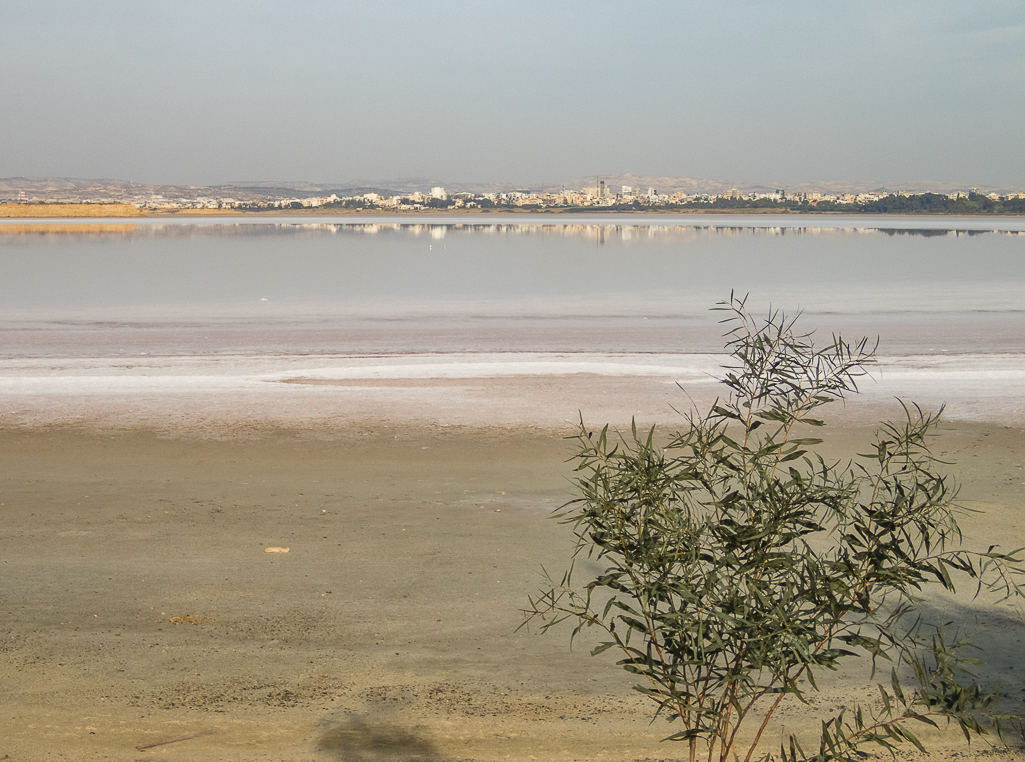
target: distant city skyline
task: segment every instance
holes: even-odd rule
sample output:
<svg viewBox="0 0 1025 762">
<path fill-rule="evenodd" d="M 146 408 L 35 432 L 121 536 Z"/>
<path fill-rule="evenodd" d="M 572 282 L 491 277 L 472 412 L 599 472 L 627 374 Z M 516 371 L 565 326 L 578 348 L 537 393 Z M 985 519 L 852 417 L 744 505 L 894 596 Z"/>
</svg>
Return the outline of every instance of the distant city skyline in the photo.
<svg viewBox="0 0 1025 762">
<path fill-rule="evenodd" d="M 150 185 L 128 182 L 61 179 L 0 178 L 0 216 L 38 216 L 39 211 L 65 205 L 111 205 L 148 211 L 177 213 L 192 210 L 252 212 L 294 211 L 341 212 L 437 212 L 443 210 L 474 213 L 500 211 L 698 211 L 756 209 L 801 212 L 987 214 L 1025 214 L 1025 189 L 946 188 L 862 189 L 852 187 L 792 188 L 727 187 L 722 183 L 685 178 L 621 176 L 591 176 L 548 188 L 513 188 L 507 184 L 470 188 L 446 187 L 426 179 L 382 182 L 378 185 L 276 183 L 205 186 L 183 185 Z M 92 211 L 114 214 L 110 209 Z"/>
<path fill-rule="evenodd" d="M 265 179 L 352 182 L 362 178 L 431 178 L 450 185 L 496 183 L 538 187 L 596 174 L 710 178 L 737 185 L 791 186 L 838 182 L 850 185 L 1020 188 L 1025 182 L 1025 6 L 1018 0 L 923 0 L 820 3 L 804 0 L 659 1 L 643 4 L 589 0 L 493 4 L 461 0 L 376 4 L 304 0 L 292 3 L 184 0 L 174 4 L 141 4 L 118 0 L 43 0 L 29 4 L 0 0 L 0 99 L 0 176 L 116 178 L 147 184 L 214 185 Z"/>
<path fill-rule="evenodd" d="M 661 176 L 642 176 L 625 173 L 616 175 L 590 175 L 548 184 L 517 184 L 509 182 L 471 183 L 450 182 L 439 178 L 400 178 L 319 183 L 275 180 L 247 181 L 211 185 L 187 184 L 148 184 L 126 179 L 39 177 L 0 177 L 0 200 L 63 202 L 75 200 L 114 201 L 119 199 L 135 203 L 161 198 L 196 199 L 205 197 L 225 199 L 260 200 L 325 196 L 333 193 L 348 197 L 371 193 L 385 196 L 427 193 L 438 187 L 455 193 L 506 194 L 522 191 L 545 194 L 591 189 L 595 193 L 599 184 L 604 184 L 610 196 L 622 193 L 628 188 L 639 193 L 653 190 L 665 195 L 716 196 L 734 194 L 761 196 L 768 194 L 800 194 L 835 198 L 844 195 L 904 193 L 932 193 L 956 195 L 974 191 L 984 194 L 1022 195 L 1025 185 L 988 186 L 983 184 L 913 182 L 894 185 L 866 182 L 838 181 L 794 184 L 734 183 L 716 179 Z"/>
</svg>

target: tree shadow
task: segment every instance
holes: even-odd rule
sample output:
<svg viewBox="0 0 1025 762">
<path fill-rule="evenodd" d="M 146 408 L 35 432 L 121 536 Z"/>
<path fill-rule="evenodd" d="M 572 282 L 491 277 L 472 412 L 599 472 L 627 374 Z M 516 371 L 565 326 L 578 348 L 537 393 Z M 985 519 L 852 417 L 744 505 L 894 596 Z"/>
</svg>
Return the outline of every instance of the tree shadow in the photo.
<svg viewBox="0 0 1025 762">
<path fill-rule="evenodd" d="M 344 762 L 394 762 L 410 760 L 418 760 L 422 762 L 433 762 L 442 758 L 429 741 L 393 724 L 357 716 L 334 725 L 321 735 L 317 744 L 319 749 Z"/>
<path fill-rule="evenodd" d="M 979 660 L 977 664 L 966 664 L 967 671 L 987 690 L 999 689 L 1002 697 L 1018 705 L 1019 709 L 1025 706 L 1025 666 L 1021 657 L 1025 635 L 1022 625 L 1023 613 L 1010 606 L 973 602 L 927 601 L 916 607 L 915 613 L 920 614 L 924 622 L 935 625 L 943 625 L 948 638 L 958 635 L 966 636 L 973 646 L 964 649 L 964 655 Z"/>
</svg>

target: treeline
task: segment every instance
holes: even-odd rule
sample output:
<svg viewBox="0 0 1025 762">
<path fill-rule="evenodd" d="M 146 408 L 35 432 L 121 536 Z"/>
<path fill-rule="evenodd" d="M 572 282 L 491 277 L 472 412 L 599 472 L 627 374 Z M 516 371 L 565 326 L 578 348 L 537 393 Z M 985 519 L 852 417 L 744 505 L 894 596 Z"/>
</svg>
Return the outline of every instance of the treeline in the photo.
<svg viewBox="0 0 1025 762">
<path fill-rule="evenodd" d="M 975 192 L 954 199 L 942 194 L 924 193 L 912 195 L 902 195 L 892 194 L 878 200 L 865 203 L 843 203 L 827 200 L 811 201 L 791 199 L 780 201 L 769 199 L 741 199 L 719 198 L 709 202 L 694 202 L 666 206 L 671 208 L 688 209 L 775 209 L 799 212 L 826 212 L 915 214 L 920 213 L 949 214 L 1025 214 L 1025 198 L 993 199 Z"/>
<path fill-rule="evenodd" d="M 864 205 L 863 212 L 893 212 L 902 213 L 931 212 L 957 214 L 995 213 L 1025 213 L 1025 198 L 993 199 L 983 195 L 974 193 L 953 199 L 945 195 L 929 193 L 909 196 L 897 196 L 891 195 L 877 201 Z"/>
<path fill-rule="evenodd" d="M 827 200 L 812 201 L 792 199 L 785 200 L 728 198 L 680 203 L 650 204 L 642 200 L 622 201 L 613 205 L 593 206 L 546 207 L 541 204 L 519 204 L 480 198 L 473 199 L 472 203 L 482 211 L 524 211 L 545 210 L 586 213 L 605 212 L 641 212 L 656 209 L 663 211 L 740 210 L 772 210 L 811 213 L 826 212 L 885 214 L 940 214 L 963 215 L 986 214 L 1025 214 L 1025 198 L 994 199 L 975 193 L 955 198 L 933 193 L 910 195 L 889 195 L 881 199 L 865 203 L 843 203 Z M 382 211 L 387 209 L 372 201 L 360 198 L 346 198 L 319 206 L 320 210 L 342 209 L 351 210 Z M 455 199 L 429 198 L 417 203 L 424 209 L 449 209 L 456 206 Z M 269 208 L 265 203 L 238 206 L 240 210 Z M 287 209 L 303 209 L 301 202 L 295 201 L 280 208 Z"/>
</svg>

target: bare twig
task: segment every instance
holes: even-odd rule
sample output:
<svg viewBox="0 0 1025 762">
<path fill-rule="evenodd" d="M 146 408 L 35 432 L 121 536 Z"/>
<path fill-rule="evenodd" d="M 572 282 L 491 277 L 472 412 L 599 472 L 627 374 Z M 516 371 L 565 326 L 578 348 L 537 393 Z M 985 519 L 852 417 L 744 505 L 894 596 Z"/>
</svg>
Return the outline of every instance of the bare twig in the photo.
<svg viewBox="0 0 1025 762">
<path fill-rule="evenodd" d="M 139 751 L 142 751 L 161 746 L 189 740 L 213 734 L 215 730 L 209 730 L 165 741 L 138 746 L 134 747 Z"/>
</svg>

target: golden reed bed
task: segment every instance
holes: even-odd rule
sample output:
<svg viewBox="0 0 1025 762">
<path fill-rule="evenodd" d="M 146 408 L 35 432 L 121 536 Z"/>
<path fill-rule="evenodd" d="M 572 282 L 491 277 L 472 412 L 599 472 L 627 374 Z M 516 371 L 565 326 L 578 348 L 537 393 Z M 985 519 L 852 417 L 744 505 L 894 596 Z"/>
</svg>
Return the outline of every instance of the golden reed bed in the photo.
<svg viewBox="0 0 1025 762">
<path fill-rule="evenodd" d="M 75 218 L 84 217 L 140 217 L 144 216 L 140 210 L 129 204 L 34 204 L 6 203 L 0 205 L 0 218 L 60 218 L 71 217 Z"/>
</svg>

